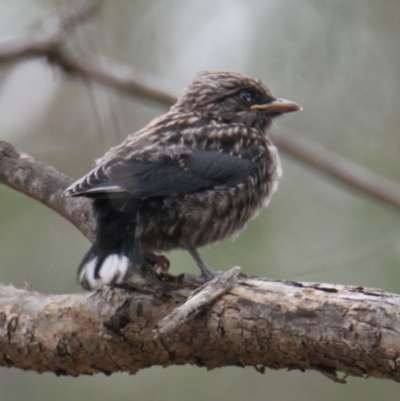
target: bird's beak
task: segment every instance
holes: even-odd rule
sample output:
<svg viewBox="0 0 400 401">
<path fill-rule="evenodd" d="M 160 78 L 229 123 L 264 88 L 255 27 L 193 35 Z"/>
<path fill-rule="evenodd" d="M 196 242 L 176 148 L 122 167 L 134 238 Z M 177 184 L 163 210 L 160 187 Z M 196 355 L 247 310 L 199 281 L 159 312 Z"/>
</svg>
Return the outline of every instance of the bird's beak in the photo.
<svg viewBox="0 0 400 401">
<path fill-rule="evenodd" d="M 255 104 L 250 107 L 250 109 L 257 110 L 263 110 L 269 113 L 278 115 L 290 112 L 298 111 L 302 111 L 302 107 L 295 103 L 289 100 L 279 98 L 271 102 L 264 104 Z"/>
</svg>

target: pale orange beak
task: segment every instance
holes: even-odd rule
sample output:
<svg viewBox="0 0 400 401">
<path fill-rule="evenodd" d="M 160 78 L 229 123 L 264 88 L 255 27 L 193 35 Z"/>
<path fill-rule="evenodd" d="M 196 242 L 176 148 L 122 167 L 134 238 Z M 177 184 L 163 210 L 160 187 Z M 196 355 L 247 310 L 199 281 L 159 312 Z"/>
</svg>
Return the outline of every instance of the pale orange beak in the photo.
<svg viewBox="0 0 400 401">
<path fill-rule="evenodd" d="M 302 111 L 302 107 L 295 103 L 289 100 L 279 98 L 269 103 L 263 104 L 255 104 L 249 107 L 254 110 L 263 110 L 271 114 L 282 114 L 290 112 L 298 111 Z"/>
</svg>

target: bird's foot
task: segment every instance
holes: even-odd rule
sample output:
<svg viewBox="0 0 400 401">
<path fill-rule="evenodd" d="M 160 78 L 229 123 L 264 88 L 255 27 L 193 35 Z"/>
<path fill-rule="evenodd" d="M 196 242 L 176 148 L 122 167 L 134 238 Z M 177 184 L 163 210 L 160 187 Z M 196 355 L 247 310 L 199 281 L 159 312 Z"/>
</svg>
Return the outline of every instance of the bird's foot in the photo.
<svg viewBox="0 0 400 401">
<path fill-rule="evenodd" d="M 219 274 L 221 272 L 216 272 L 211 270 L 208 266 L 204 264 L 203 266 L 199 266 L 201 270 L 201 275 L 200 277 L 204 279 L 204 282 L 210 281 L 211 280 Z"/>
<path fill-rule="evenodd" d="M 144 252 L 143 255 L 144 260 L 154 266 L 155 269 L 160 269 L 161 272 L 164 273 L 168 272 L 170 266 L 170 262 L 169 260 L 166 256 L 162 255 L 158 255 L 150 252 Z"/>
<path fill-rule="evenodd" d="M 220 271 L 213 271 L 209 270 L 206 275 L 200 274 L 202 275 L 197 275 L 185 273 L 179 275 L 179 281 L 186 284 L 201 285 L 202 285 L 218 276 L 224 272 Z"/>
</svg>

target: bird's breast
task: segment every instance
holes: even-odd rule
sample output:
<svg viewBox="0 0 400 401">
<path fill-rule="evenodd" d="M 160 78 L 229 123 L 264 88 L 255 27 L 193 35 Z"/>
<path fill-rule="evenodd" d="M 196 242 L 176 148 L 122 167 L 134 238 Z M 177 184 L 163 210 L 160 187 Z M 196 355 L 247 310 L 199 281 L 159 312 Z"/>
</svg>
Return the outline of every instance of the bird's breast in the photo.
<svg viewBox="0 0 400 401">
<path fill-rule="evenodd" d="M 256 167 L 253 173 L 249 175 L 245 181 L 231 187 L 220 186 L 192 193 L 170 196 L 163 198 L 146 200 L 142 212 L 142 241 L 144 247 L 155 251 L 162 251 L 182 247 L 186 243 L 196 247 L 202 246 L 237 235 L 246 225 L 249 220 L 257 216 L 262 207 L 267 205 L 277 188 L 278 181 L 281 175 L 281 167 L 279 157 L 276 149 L 272 144 L 268 144 L 263 155 L 259 156 L 255 162 Z"/>
</svg>

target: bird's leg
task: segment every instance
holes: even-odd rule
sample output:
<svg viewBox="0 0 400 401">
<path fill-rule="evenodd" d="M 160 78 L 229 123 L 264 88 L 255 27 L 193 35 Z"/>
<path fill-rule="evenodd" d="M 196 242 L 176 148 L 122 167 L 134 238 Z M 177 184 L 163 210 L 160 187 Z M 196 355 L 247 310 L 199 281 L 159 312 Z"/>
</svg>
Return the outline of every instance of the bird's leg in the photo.
<svg viewBox="0 0 400 401">
<path fill-rule="evenodd" d="M 203 260 L 200 255 L 196 249 L 190 246 L 186 245 L 185 247 L 186 249 L 190 254 L 196 262 L 198 266 L 201 271 L 201 276 L 207 281 L 208 281 L 215 277 L 215 272 L 212 271 Z"/>
</svg>

